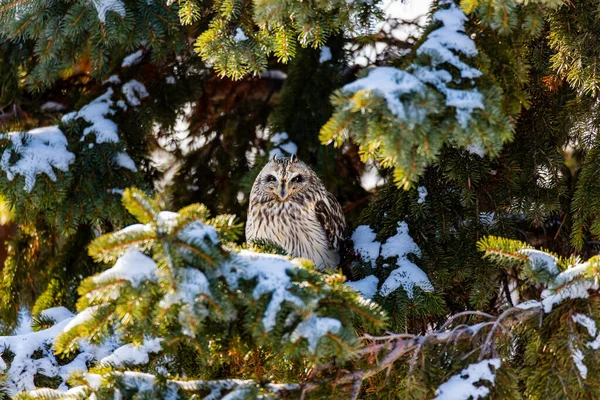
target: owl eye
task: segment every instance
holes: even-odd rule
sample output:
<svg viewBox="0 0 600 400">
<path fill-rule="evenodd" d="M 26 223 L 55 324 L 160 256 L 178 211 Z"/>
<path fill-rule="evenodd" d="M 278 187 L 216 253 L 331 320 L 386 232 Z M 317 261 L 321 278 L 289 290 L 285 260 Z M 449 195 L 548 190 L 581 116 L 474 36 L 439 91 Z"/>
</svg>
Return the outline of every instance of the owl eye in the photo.
<svg viewBox="0 0 600 400">
<path fill-rule="evenodd" d="M 303 179 L 302 175 L 298 175 L 294 177 L 291 181 L 294 183 L 300 183 L 304 180 Z"/>
<path fill-rule="evenodd" d="M 276 180 L 275 176 L 271 175 L 267 175 L 265 179 L 267 183 L 268 182 L 275 182 Z"/>
</svg>

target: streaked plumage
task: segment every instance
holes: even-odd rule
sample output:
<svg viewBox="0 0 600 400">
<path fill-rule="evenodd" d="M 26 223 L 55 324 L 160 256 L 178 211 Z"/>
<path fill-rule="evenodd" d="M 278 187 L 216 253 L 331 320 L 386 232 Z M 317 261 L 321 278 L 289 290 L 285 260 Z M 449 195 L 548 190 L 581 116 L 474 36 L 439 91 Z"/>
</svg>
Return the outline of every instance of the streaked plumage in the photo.
<svg viewBox="0 0 600 400">
<path fill-rule="evenodd" d="M 271 241 L 281 246 L 292 256 L 311 259 L 319 269 L 333 269 L 339 264 L 338 252 L 346 227 L 342 208 L 334 196 L 327 191 L 321 181 L 311 168 L 294 156 L 290 158 L 274 158 L 266 165 L 256 179 L 251 190 L 246 235 L 247 241 L 262 239 Z"/>
</svg>

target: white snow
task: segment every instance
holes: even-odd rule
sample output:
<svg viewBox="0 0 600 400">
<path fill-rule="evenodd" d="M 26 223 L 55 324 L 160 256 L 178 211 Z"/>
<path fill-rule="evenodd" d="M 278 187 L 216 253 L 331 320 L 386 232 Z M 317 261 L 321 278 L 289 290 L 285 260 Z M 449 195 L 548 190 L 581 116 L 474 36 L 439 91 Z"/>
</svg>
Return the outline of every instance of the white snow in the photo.
<svg viewBox="0 0 600 400">
<path fill-rule="evenodd" d="M 236 35 L 235 33 L 234 40 L 237 42 L 239 42 L 247 40 L 248 38 L 241 28 L 238 27 L 236 30 Z"/>
<path fill-rule="evenodd" d="M 375 232 L 367 225 L 360 226 L 353 232 L 352 239 L 355 251 L 366 261 L 370 261 L 372 267 L 375 267 L 375 262 L 379 256 L 386 258 L 397 257 L 396 262 L 397 268 L 392 271 L 379 290 L 381 296 L 387 296 L 401 287 L 407 294 L 408 298 L 413 298 L 415 285 L 419 287 L 424 291 L 431 293 L 434 289 L 425 272 L 407 258 L 410 253 L 420 258 L 421 254 L 420 249 L 410 236 L 407 223 L 403 221 L 398 224 L 396 235 L 392 236 L 382 245 L 377 241 Z M 376 293 L 378 281 L 374 281 L 370 276 L 360 281 L 346 283 L 350 286 L 361 292 L 365 297 L 370 298 Z"/>
<path fill-rule="evenodd" d="M 100 361 L 100 365 L 108 365 L 121 366 L 125 363 L 139 365 L 148 363 L 149 359 L 149 353 L 155 353 L 161 351 L 161 341 L 164 339 L 158 338 L 147 339 L 146 338 L 141 346 L 137 347 L 131 344 L 127 344 L 120 347 L 111 354 Z"/>
<path fill-rule="evenodd" d="M 536 300 L 530 300 L 526 301 L 515 306 L 523 310 L 525 310 L 542 307 L 542 303 Z"/>
<path fill-rule="evenodd" d="M 118 258 L 114 266 L 93 277 L 93 281 L 99 284 L 115 280 L 125 280 L 131 282 L 132 286 L 138 287 L 143 283 L 147 281 L 156 281 L 157 267 L 153 259 L 134 249 L 128 249 L 122 256 Z"/>
<path fill-rule="evenodd" d="M 495 370 L 493 373 L 490 367 L 492 366 L 497 370 L 500 366 L 502 361 L 498 358 L 481 361 L 470 365 L 458 374 L 453 376 L 436 390 L 436 396 L 435 400 L 473 400 L 486 397 L 489 393 L 489 388 L 485 386 L 475 386 L 475 382 L 488 381 L 493 386 L 495 382 Z"/>
<path fill-rule="evenodd" d="M 270 137 L 270 142 L 274 144 L 275 148 L 269 152 L 269 158 L 272 158 L 275 154 L 278 157 L 283 157 L 287 156 L 282 152 L 282 150 L 289 154 L 296 154 L 298 149 L 297 145 L 293 142 L 289 141 L 289 135 L 285 132 L 281 132 L 275 134 Z"/>
<path fill-rule="evenodd" d="M 357 291 L 362 294 L 363 297 L 370 299 L 377 293 L 377 288 L 379 280 L 375 275 L 370 275 L 360 280 L 347 282 L 346 281 L 346 285 L 352 287 Z"/>
<path fill-rule="evenodd" d="M 195 240 L 200 239 L 207 239 L 214 244 L 219 243 L 218 235 L 217 231 L 214 226 L 208 224 L 204 224 L 203 222 L 198 220 L 186 225 L 185 227 L 181 229 L 177 236 L 178 239 L 186 243 L 190 243 Z"/>
<path fill-rule="evenodd" d="M 118 14 L 123 18 L 125 17 L 126 13 L 126 8 L 121 0 L 92 0 L 92 2 L 97 11 L 99 20 L 104 24 L 106 23 L 106 17 L 108 12 L 114 12 Z"/>
<path fill-rule="evenodd" d="M 355 251 L 360 255 L 363 260 L 370 262 L 372 267 L 375 267 L 376 258 L 378 258 L 381 246 L 380 242 L 376 241 L 376 233 L 367 225 L 361 225 L 353 232 L 352 239 Z"/>
<path fill-rule="evenodd" d="M 80 342 L 80 353 L 68 364 L 60 365 L 55 358 L 54 351 L 51 346 L 57 335 L 64 331 L 75 318 L 67 316 L 68 310 L 59 307 L 43 312 L 57 320 L 61 320 L 48 329 L 16 335 L 0 337 L 0 350 L 10 349 L 15 355 L 7 372 L 8 378 L 5 384 L 9 395 L 13 396 L 22 391 L 35 390 L 34 377 L 38 372 L 48 376 L 58 376 L 64 380 L 57 389 L 64 391 L 68 389 L 65 382 L 70 376 L 73 371 L 78 370 L 86 371 L 88 363 L 107 356 L 116 346 L 114 341 L 109 341 L 101 346 L 93 346 L 86 342 Z M 33 359 L 33 353 L 40 350 L 43 357 Z M 0 370 L 6 370 L 6 364 L 2 361 L 0 365 Z"/>
<path fill-rule="evenodd" d="M 125 96 L 129 103 L 133 106 L 141 106 L 141 99 L 148 98 L 149 94 L 146 89 L 145 86 L 136 80 L 131 80 L 122 86 L 122 92 Z"/>
<path fill-rule="evenodd" d="M 65 109 L 65 105 L 56 102 L 50 101 L 45 103 L 41 106 L 41 111 L 48 112 L 55 112 L 62 111 Z"/>
<path fill-rule="evenodd" d="M 408 72 L 391 67 L 376 67 L 371 70 L 367 76 L 344 86 L 343 91 L 354 93 L 362 91 L 371 91 L 385 98 L 388 107 L 391 113 L 401 120 L 419 123 L 423 121 L 425 116 L 425 110 L 411 105 L 408 107 L 400 100 L 400 96 L 412 93 L 420 93 L 425 91 L 425 85 L 416 77 Z"/>
<path fill-rule="evenodd" d="M 485 156 L 485 151 L 482 145 L 478 143 L 476 144 L 472 144 L 468 145 L 465 149 L 470 153 L 478 156 L 482 158 Z"/>
<path fill-rule="evenodd" d="M 105 117 L 108 115 L 112 115 L 115 111 L 111 109 L 113 102 L 111 98 L 114 93 L 113 89 L 109 88 L 105 94 L 97 98 L 85 106 L 77 112 L 70 113 L 63 116 L 63 122 L 67 123 L 76 118 L 81 118 L 90 123 L 92 125 L 84 129 L 82 139 L 93 131 L 96 135 L 96 143 L 103 143 L 108 142 L 117 143 L 119 139 L 117 132 L 117 125 L 111 120 Z"/>
<path fill-rule="evenodd" d="M 105 85 L 111 83 L 109 84 L 113 84 L 117 85 L 121 84 L 121 81 L 118 75 L 111 75 L 110 77 L 102 82 Z"/>
<path fill-rule="evenodd" d="M 124 68 L 126 67 L 130 67 L 137 64 L 142 60 L 143 56 L 143 50 L 141 49 L 129 55 L 124 58 L 121 66 Z"/>
<path fill-rule="evenodd" d="M 77 314 L 73 319 L 65 320 L 67 322 L 62 331 L 66 333 L 78 325 L 84 324 L 86 322 L 92 319 L 94 312 L 98 310 L 99 306 L 91 306 L 86 308 Z"/>
<path fill-rule="evenodd" d="M 583 359 L 584 361 L 584 356 L 581 350 L 576 348 L 573 344 L 570 344 L 570 349 L 572 358 L 575 365 L 579 372 L 582 379 L 586 379 L 587 377 L 588 370 L 586 365 L 584 364 Z"/>
<path fill-rule="evenodd" d="M 34 188 L 37 175 L 46 174 L 53 182 L 57 179 L 53 168 L 67 172 L 70 164 L 74 161 L 75 155 L 67 150 L 67 139 L 57 126 L 51 126 L 31 130 L 27 132 L 12 132 L 4 134 L 0 134 L 0 138 L 7 139 L 12 142 L 12 146 L 4 151 L 0 159 L 0 168 L 6 172 L 8 180 L 12 181 L 18 175 L 23 176 L 25 180 L 25 191 L 30 192 Z M 11 163 L 11 156 L 18 156 L 17 162 Z"/>
<path fill-rule="evenodd" d="M 577 313 L 572 316 L 572 318 L 574 322 L 579 324 L 586 328 L 591 337 L 596 337 L 597 332 L 597 328 L 596 323 L 593 319 L 586 315 L 585 314 Z"/>
<path fill-rule="evenodd" d="M 271 136 L 270 141 L 271 142 L 276 145 L 278 145 L 288 140 L 289 138 L 288 134 L 285 132 L 279 132 L 281 133 L 277 133 Z"/>
<path fill-rule="evenodd" d="M 134 172 L 138 171 L 134 161 L 131 158 L 127 153 L 123 152 L 118 152 L 115 156 L 115 163 L 121 167 L 128 169 Z"/>
<path fill-rule="evenodd" d="M 409 253 L 413 253 L 419 257 L 421 256 L 421 251 L 420 249 L 409 234 L 408 224 L 404 221 L 398 222 L 397 232 L 395 235 L 390 237 L 382 247 L 381 255 L 385 258 L 397 256 L 402 257 L 406 257 Z"/>
<path fill-rule="evenodd" d="M 311 317 L 300 323 L 292 333 L 289 340 L 294 343 L 301 338 L 304 338 L 308 340 L 309 344 L 308 348 L 310 352 L 314 354 L 319 340 L 330 332 L 335 334 L 340 330 L 342 326 L 340 321 L 334 318 L 320 317 L 313 315 Z"/>
<path fill-rule="evenodd" d="M 419 198 L 418 197 L 417 203 L 419 204 L 423 204 L 425 201 L 426 197 L 428 194 L 427 188 L 423 186 L 419 186 L 417 189 Z"/>
<path fill-rule="evenodd" d="M 176 82 L 176 80 L 174 76 L 167 76 L 165 80 L 167 84 L 174 85 Z"/>
<path fill-rule="evenodd" d="M 589 298 L 589 290 L 597 291 L 599 287 L 597 283 L 588 279 L 581 279 L 589 266 L 587 262 L 568 269 L 560 273 L 555 279 L 550 288 L 543 291 L 541 295 L 544 310 L 547 314 L 552 311 L 554 305 L 558 304 L 567 299 Z"/>
<path fill-rule="evenodd" d="M 495 215 L 495 213 L 493 212 L 481 212 L 479 216 L 480 223 L 486 225 L 488 225 L 492 223 L 494 219 Z"/>
<path fill-rule="evenodd" d="M 261 74 L 261 78 L 266 79 L 280 80 L 284 80 L 287 78 L 287 74 L 284 72 L 280 70 L 267 70 Z"/>
<path fill-rule="evenodd" d="M 75 317 L 73 313 L 65 307 L 60 306 L 58 307 L 51 308 L 44 310 L 39 314 L 44 317 L 53 319 L 56 323 L 61 322 L 69 318 Z"/>
<path fill-rule="evenodd" d="M 462 79 L 473 79 L 483 75 L 478 69 L 471 67 L 460 59 L 457 53 L 461 53 L 468 57 L 473 57 L 478 53 L 475 44 L 471 38 L 464 33 L 464 24 L 467 20 L 466 16 L 458 6 L 452 1 L 443 1 L 439 5 L 446 5 L 450 7 L 440 9 L 433 14 L 433 20 L 441 22 L 443 26 L 428 34 L 426 41 L 421 44 L 417 50 L 417 55 L 425 54 L 431 57 L 431 63 L 434 68 L 446 63 L 458 69 Z M 476 88 L 469 90 L 454 89 L 447 86 L 453 79 L 451 75 L 444 69 L 432 69 L 413 65 L 414 73 L 423 81 L 434 85 L 442 93 L 446 96 L 446 105 L 456 107 L 456 117 L 461 127 L 466 128 L 473 110 L 484 108 L 482 94 L 478 92 Z"/>
<path fill-rule="evenodd" d="M 372 69 L 367 76 L 343 87 L 346 92 L 370 91 L 384 97 L 391 112 L 399 119 L 413 125 L 423 122 L 428 113 L 427 109 L 420 108 L 417 101 L 401 101 L 400 96 L 411 94 L 426 94 L 427 84 L 432 85 L 445 96 L 447 106 L 455 108 L 456 119 L 463 129 L 467 128 L 472 112 L 476 109 L 484 109 L 483 96 L 476 88 L 468 89 L 456 89 L 448 84 L 457 84 L 464 80 L 471 80 L 482 75 L 481 71 L 468 65 L 460 59 L 459 54 L 470 58 L 477 54 L 476 46 L 472 39 L 464 33 L 464 23 L 468 18 L 452 0 L 439 3 L 443 7 L 434 13 L 433 20 L 442 23 L 441 27 L 429 33 L 426 40 L 417 48 L 416 54 L 430 56 L 431 65 L 424 66 L 413 64 L 405 71 L 390 67 L 377 67 Z M 455 79 L 449 71 L 445 69 L 446 64 L 456 68 L 460 74 L 460 78 Z"/>
<path fill-rule="evenodd" d="M 397 234 L 389 238 L 382 247 L 381 254 L 384 258 L 393 257 L 397 257 L 396 263 L 399 268 L 392 271 L 381 287 L 380 292 L 381 296 L 387 296 L 399 288 L 402 287 L 409 298 L 413 298 L 415 285 L 419 287 L 426 292 L 432 292 L 434 289 L 426 274 L 416 265 L 407 258 L 408 254 L 412 253 L 419 257 L 421 256 L 421 252 L 419 248 L 410 236 L 406 222 L 401 221 L 397 229 Z"/>
<path fill-rule="evenodd" d="M 264 295 L 271 294 L 271 299 L 266 309 L 265 314 L 262 320 L 265 331 L 271 331 L 275 325 L 277 313 L 280 311 L 282 303 L 285 301 L 292 303 L 300 307 L 304 306 L 303 301 L 288 290 L 292 287 L 290 278 L 286 272 L 289 269 L 295 268 L 295 264 L 286 257 L 277 255 L 263 254 L 242 250 L 231 258 L 222 268 L 224 276 L 231 288 L 235 289 L 239 286 L 240 280 L 246 280 L 257 279 L 257 284 L 252 293 L 253 297 L 257 299 Z"/>
<path fill-rule="evenodd" d="M 279 146 L 279 148 L 280 148 L 289 154 L 297 154 L 298 147 L 297 146 L 294 142 L 289 142 Z"/>
<path fill-rule="evenodd" d="M 390 274 L 381 287 L 380 292 L 381 296 L 386 296 L 394 292 L 397 288 L 402 287 L 406 292 L 408 297 L 412 299 L 414 294 L 414 286 L 419 286 L 424 292 L 432 292 L 434 289 L 426 274 L 415 264 L 407 260 L 400 261 L 400 258 L 398 262 L 399 267 L 390 273 Z"/>
<path fill-rule="evenodd" d="M 523 249 L 518 252 L 525 255 L 530 259 L 531 268 L 535 271 L 540 271 L 538 270 L 543 269 L 556 276 L 560 272 L 557 265 L 558 259 L 550 254 L 539 250 L 531 249 Z"/>
<path fill-rule="evenodd" d="M 212 295 L 209 287 L 209 283 L 204 273 L 194 268 L 188 267 L 177 269 L 176 273 L 178 277 L 177 281 L 179 282 L 174 290 L 170 290 L 159 303 L 159 307 L 167 309 L 178 302 L 181 306 L 178 317 L 179 321 L 182 326 L 182 332 L 191 337 L 195 337 L 194 321 L 207 314 L 206 308 L 198 298 L 201 294 L 211 297 Z M 200 314 L 195 314 L 197 310 Z"/>
<path fill-rule="evenodd" d="M 319 61 L 319 63 L 323 63 L 331 60 L 332 59 L 332 55 L 331 50 L 328 46 L 323 46 L 321 49 Z"/>
<path fill-rule="evenodd" d="M 596 340 L 587 343 L 586 346 L 591 348 L 594 350 L 598 350 L 600 347 L 600 335 L 599 335 L 594 339 Z"/>
</svg>

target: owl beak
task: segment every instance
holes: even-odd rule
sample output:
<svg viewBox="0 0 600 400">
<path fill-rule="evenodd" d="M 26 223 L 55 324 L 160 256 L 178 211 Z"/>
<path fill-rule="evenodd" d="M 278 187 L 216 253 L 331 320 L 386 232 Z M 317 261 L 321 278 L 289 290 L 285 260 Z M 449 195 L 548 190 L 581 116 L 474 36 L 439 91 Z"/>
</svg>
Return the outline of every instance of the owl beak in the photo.
<svg viewBox="0 0 600 400">
<path fill-rule="evenodd" d="M 287 194 L 285 182 L 282 182 L 277 193 L 280 201 L 285 201 L 287 198 Z"/>
</svg>

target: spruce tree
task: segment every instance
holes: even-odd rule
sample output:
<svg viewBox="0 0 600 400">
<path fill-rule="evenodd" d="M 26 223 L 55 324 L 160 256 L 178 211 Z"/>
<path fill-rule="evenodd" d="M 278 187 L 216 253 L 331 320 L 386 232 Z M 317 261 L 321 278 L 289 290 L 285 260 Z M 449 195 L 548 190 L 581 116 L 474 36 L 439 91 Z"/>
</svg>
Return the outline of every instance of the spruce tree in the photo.
<svg viewBox="0 0 600 400">
<path fill-rule="evenodd" d="M 384 16 L 380 1 L 160 1 L 119 0 L 86 2 L 0 0 L 0 187 L 7 240 L 0 281 L 0 366 L 5 398 L 392 398 L 439 399 L 600 398 L 598 379 L 598 235 L 598 147 L 597 1 L 435 0 L 419 39 L 399 40 L 373 28 Z M 319 273 L 308 260 L 292 259 L 275 243 L 245 244 L 242 233 L 249 188 L 261 165 L 271 156 L 295 154 L 312 165 L 344 206 L 351 231 L 338 272 Z M 361 187 L 366 162 L 377 166 L 386 183 L 370 193 Z M 378 43 L 387 46 L 366 68 L 353 63 L 362 48 Z M 28 313 L 33 314 L 31 326 L 15 324 Z"/>
</svg>

